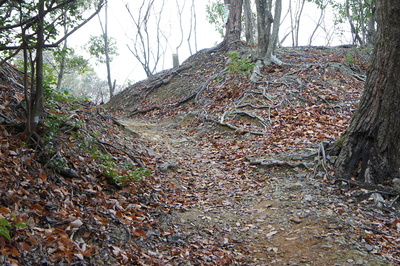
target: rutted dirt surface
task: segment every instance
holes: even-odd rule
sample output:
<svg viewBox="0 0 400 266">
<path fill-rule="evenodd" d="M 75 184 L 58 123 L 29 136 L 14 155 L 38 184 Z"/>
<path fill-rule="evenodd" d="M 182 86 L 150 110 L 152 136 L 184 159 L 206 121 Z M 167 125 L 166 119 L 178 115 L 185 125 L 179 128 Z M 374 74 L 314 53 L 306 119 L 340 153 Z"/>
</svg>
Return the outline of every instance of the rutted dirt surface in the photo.
<svg viewBox="0 0 400 266">
<path fill-rule="evenodd" d="M 215 243 L 231 253 L 223 263 L 231 265 L 391 265 L 382 257 L 373 254 L 379 253 L 379 246 L 371 246 L 364 239 L 362 233 L 366 222 L 360 206 L 341 193 L 339 188 L 320 178 L 318 174 L 300 165 L 294 167 L 287 165 L 261 168 L 251 164 L 244 153 L 250 140 L 253 146 L 257 146 L 257 137 L 221 132 L 213 133 L 215 128 L 203 125 L 195 130 L 185 130 L 180 127 L 184 123 L 190 123 L 190 118 L 181 116 L 175 119 L 163 120 L 136 119 L 122 121 L 126 126 L 137 133 L 148 143 L 147 151 L 157 162 L 160 176 L 175 184 L 176 190 L 181 192 L 182 201 L 175 203 L 186 211 L 171 213 L 160 218 L 160 227 L 166 230 L 172 227 L 181 234 L 174 234 L 176 243 L 189 246 L 192 238 L 204 243 Z M 307 158 L 300 156 L 304 165 L 315 165 L 316 161 L 313 156 Z M 172 260 L 170 265 L 185 265 L 179 262 Z M 307 150 L 299 153 L 310 154 L 314 151 Z M 368 215 L 375 215 L 373 208 Z"/>
</svg>

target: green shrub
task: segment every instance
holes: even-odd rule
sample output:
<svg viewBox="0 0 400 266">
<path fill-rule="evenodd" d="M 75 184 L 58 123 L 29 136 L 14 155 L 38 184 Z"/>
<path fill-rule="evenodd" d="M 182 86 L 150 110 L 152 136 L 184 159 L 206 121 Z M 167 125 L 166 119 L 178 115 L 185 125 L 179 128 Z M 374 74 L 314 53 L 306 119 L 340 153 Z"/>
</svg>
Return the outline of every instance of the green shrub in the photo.
<svg viewBox="0 0 400 266">
<path fill-rule="evenodd" d="M 18 219 L 12 213 L 11 215 L 13 219 L 14 220 L 10 223 L 7 219 L 3 218 L 0 219 L 0 235 L 4 236 L 6 239 L 11 240 L 10 229 L 13 228 L 17 229 L 22 228 L 27 228 L 28 226 L 27 222 L 23 221 L 18 221 Z"/>
<path fill-rule="evenodd" d="M 107 182 L 112 185 L 120 186 L 124 186 L 128 183 L 132 181 L 141 179 L 145 177 L 146 176 L 150 176 L 152 170 L 146 169 L 129 170 L 123 169 L 117 170 L 116 168 L 103 165 L 101 167 L 103 170 L 102 174 L 106 179 Z"/>
<path fill-rule="evenodd" d="M 241 75 L 250 76 L 255 66 L 255 63 L 252 63 L 249 58 L 246 58 L 240 59 L 239 52 L 235 51 L 231 52 L 228 52 L 227 55 L 230 60 L 231 58 L 231 62 L 227 65 L 228 71 L 230 73 L 235 73 Z"/>
</svg>

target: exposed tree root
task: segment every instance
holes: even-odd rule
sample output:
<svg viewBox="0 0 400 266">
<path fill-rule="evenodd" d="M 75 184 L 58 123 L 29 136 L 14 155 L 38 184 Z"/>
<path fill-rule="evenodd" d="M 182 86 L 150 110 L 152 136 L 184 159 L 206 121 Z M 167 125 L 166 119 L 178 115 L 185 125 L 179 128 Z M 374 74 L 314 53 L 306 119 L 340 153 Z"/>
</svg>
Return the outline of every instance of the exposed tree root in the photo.
<svg viewBox="0 0 400 266">
<path fill-rule="evenodd" d="M 208 78 L 204 84 L 202 86 L 198 92 L 196 93 L 195 98 L 195 103 L 199 103 L 200 98 L 202 94 L 208 87 L 211 82 L 217 78 L 220 77 L 224 76 L 227 72 L 228 71 L 227 68 L 224 68 L 222 71 L 215 75 Z"/>
<path fill-rule="evenodd" d="M 149 112 L 155 110 L 155 109 L 162 110 L 162 108 L 158 106 L 152 106 L 152 107 L 142 110 L 135 110 L 128 115 L 128 117 L 131 117 L 137 114 L 141 114 Z"/>
<path fill-rule="evenodd" d="M 268 133 L 266 132 L 258 132 L 242 129 L 233 125 L 232 124 L 225 121 L 225 117 L 228 115 L 228 111 L 221 116 L 219 121 L 209 118 L 204 119 L 207 121 L 210 121 L 229 128 L 241 134 L 245 134 L 247 133 L 255 135 L 264 135 Z M 252 117 L 250 114 L 243 112 L 240 113 L 248 115 Z M 260 121 L 262 121 L 263 125 L 265 124 L 266 126 L 266 124 L 260 117 Z"/>
</svg>

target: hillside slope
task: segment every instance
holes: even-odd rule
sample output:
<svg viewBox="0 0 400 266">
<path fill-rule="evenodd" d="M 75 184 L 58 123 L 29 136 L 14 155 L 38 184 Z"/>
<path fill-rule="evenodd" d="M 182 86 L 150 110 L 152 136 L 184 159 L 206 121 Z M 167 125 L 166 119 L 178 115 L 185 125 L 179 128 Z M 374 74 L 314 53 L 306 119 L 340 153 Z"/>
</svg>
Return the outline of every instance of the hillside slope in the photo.
<svg viewBox="0 0 400 266">
<path fill-rule="evenodd" d="M 326 146 L 320 142 L 334 142 L 345 128 L 362 91 L 365 66 L 357 52 L 347 49 L 285 48 L 278 55 L 287 65 L 263 67 L 258 83 L 251 83 L 244 73 L 226 71 L 226 54 L 200 52 L 177 68 L 165 71 L 132 86 L 115 97 L 105 107 L 78 100 L 65 93 L 49 91 L 46 97 L 46 116 L 35 139 L 27 143 L 22 138 L 24 115 L 24 97 L 21 73 L 9 65 L 0 66 L 0 265 L 263 265 L 274 264 L 343 265 L 388 265 L 399 262 L 398 241 L 398 215 L 392 193 L 384 200 L 393 203 L 391 207 L 374 206 L 370 189 L 334 181 L 331 176 L 331 166 L 322 159 L 333 161 L 335 156 L 320 158 L 318 151 L 323 152 Z"/>
<path fill-rule="evenodd" d="M 0 66 L 0 146 L 0 265 L 123 265 L 144 264 L 152 260 L 152 256 L 147 254 L 149 247 L 154 245 L 147 235 L 156 224 L 157 217 L 170 210 L 170 206 L 174 200 L 174 190 L 170 185 L 153 174 L 155 167 L 143 144 L 134 133 L 124 127 L 101 107 L 97 107 L 89 102 L 81 101 L 62 92 L 48 91 L 46 99 L 46 116 L 35 139 L 27 143 L 22 138 L 24 115 L 24 102 L 22 80 L 22 73 L 10 65 Z"/>
<path fill-rule="evenodd" d="M 353 111 L 356 107 L 362 91 L 368 57 L 362 52 L 348 48 L 286 48 L 279 50 L 278 56 L 285 64 L 262 67 L 258 82 L 250 82 L 248 76 L 240 67 L 249 65 L 244 60 L 249 54 L 247 48 L 241 53 L 242 57 L 235 61 L 229 60 L 224 53 L 209 53 L 202 51 L 190 58 L 177 68 L 162 72 L 148 79 L 133 85 L 114 97 L 105 107 L 115 115 L 126 118 L 145 117 L 157 119 L 190 114 L 193 128 L 202 123 L 206 123 L 242 134 L 262 135 L 261 141 L 266 148 L 271 145 L 269 152 L 279 152 L 290 149 L 295 150 L 299 148 L 316 148 L 321 141 L 334 142 L 345 129 Z M 230 64 L 236 64 L 235 68 L 230 68 Z"/>
<path fill-rule="evenodd" d="M 174 213 L 167 220 L 181 230 L 186 243 L 198 239 L 230 250 L 222 256 L 227 264 L 262 265 L 287 263 L 317 265 L 391 265 L 385 260 L 367 254 L 379 254 L 395 263 L 399 263 L 399 254 L 395 247 L 397 242 L 383 239 L 398 239 L 399 216 L 397 198 L 399 191 L 390 187 L 379 188 L 353 182 L 347 187 L 345 182 L 333 178 L 332 166 L 337 150 L 333 144 L 345 130 L 362 94 L 368 60 L 368 51 L 349 48 L 301 47 L 280 49 L 278 55 L 285 65 L 273 65 L 262 68 L 257 82 L 250 82 L 246 73 L 248 51 L 244 50 L 242 58 L 230 62 L 224 54 L 199 53 L 179 67 L 179 75 L 172 69 L 130 87 L 107 104 L 107 108 L 120 117 L 121 121 L 145 139 L 160 165 L 161 176 L 174 184 L 188 208 L 181 214 Z M 200 83 L 186 91 L 185 86 L 190 83 L 194 72 Z M 200 251 L 203 264 L 218 252 L 206 255 Z M 202 67 L 201 62 L 208 66 L 211 58 L 217 63 L 214 67 Z M 196 73 L 190 64 L 193 60 L 196 64 Z M 380 191 L 385 199 L 372 193 Z"/>
</svg>

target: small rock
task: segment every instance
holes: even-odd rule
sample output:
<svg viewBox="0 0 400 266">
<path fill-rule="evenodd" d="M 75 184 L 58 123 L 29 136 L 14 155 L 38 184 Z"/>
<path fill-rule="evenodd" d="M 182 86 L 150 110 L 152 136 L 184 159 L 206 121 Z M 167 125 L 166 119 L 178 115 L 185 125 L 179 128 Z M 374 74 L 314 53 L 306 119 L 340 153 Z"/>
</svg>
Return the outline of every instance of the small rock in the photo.
<svg viewBox="0 0 400 266">
<path fill-rule="evenodd" d="M 375 248 L 373 246 L 367 244 L 366 243 L 365 248 L 367 251 L 371 251 Z"/>
<path fill-rule="evenodd" d="M 394 178 L 392 181 L 394 187 L 398 189 L 400 189 L 400 178 Z"/>
<path fill-rule="evenodd" d="M 252 134 L 248 133 L 247 132 L 244 136 L 245 139 L 250 140 L 254 139 L 254 136 Z"/>
<path fill-rule="evenodd" d="M 365 265 L 365 263 L 364 259 L 361 258 L 359 259 L 355 262 L 355 265 Z"/>
<path fill-rule="evenodd" d="M 157 159 L 163 158 L 162 157 L 162 155 L 158 153 L 151 149 L 150 149 L 147 151 L 149 156 L 154 157 Z"/>
<path fill-rule="evenodd" d="M 261 174 L 265 174 L 266 170 L 263 168 L 258 168 L 257 171 Z"/>
<path fill-rule="evenodd" d="M 373 198 L 375 205 L 379 208 L 381 208 L 385 206 L 385 201 L 381 194 L 379 193 L 372 193 L 371 196 Z"/>
<path fill-rule="evenodd" d="M 295 183 L 294 183 L 288 186 L 287 189 L 290 190 L 300 190 L 303 186 L 303 184 L 298 182 L 297 182 Z"/>
<path fill-rule="evenodd" d="M 295 177 L 300 179 L 301 178 L 306 178 L 307 177 L 307 173 L 299 173 L 301 174 L 296 174 Z"/>
<path fill-rule="evenodd" d="M 309 194 L 305 195 L 304 195 L 303 199 L 306 201 L 313 201 L 313 199 L 312 195 L 307 195 Z"/>
<path fill-rule="evenodd" d="M 293 217 L 289 220 L 297 224 L 300 224 L 302 221 L 300 218 L 296 217 Z"/>
<path fill-rule="evenodd" d="M 161 172 L 166 172 L 171 171 L 176 172 L 178 170 L 179 164 L 177 163 L 164 163 L 158 166 L 158 167 Z"/>
<path fill-rule="evenodd" d="M 310 169 L 316 166 L 315 165 L 315 164 L 311 162 L 307 163 L 304 164 L 306 168 Z"/>
<path fill-rule="evenodd" d="M 326 173 L 322 171 L 318 172 L 315 176 L 317 178 L 323 178 Z"/>
<path fill-rule="evenodd" d="M 327 156 L 327 160 L 330 162 L 328 163 L 335 164 L 336 160 L 337 160 L 337 156 Z"/>
</svg>

